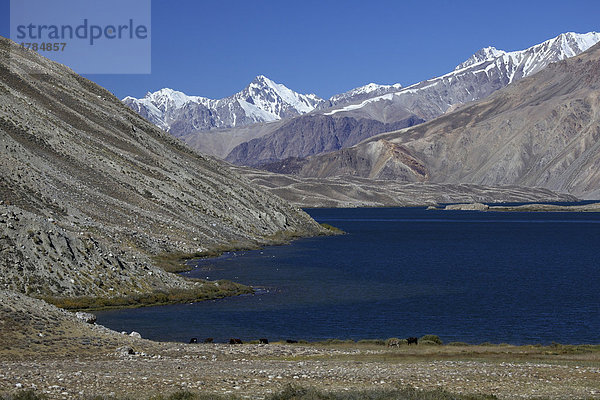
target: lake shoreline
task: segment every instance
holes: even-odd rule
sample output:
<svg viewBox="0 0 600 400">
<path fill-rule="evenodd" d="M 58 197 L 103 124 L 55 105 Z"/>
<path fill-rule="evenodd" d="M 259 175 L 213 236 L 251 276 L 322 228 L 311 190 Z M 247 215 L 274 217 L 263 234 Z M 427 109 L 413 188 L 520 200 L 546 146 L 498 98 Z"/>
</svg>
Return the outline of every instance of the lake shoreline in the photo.
<svg viewBox="0 0 600 400">
<path fill-rule="evenodd" d="M 208 281 L 183 277 L 192 286 L 188 289 L 163 289 L 133 294 L 128 296 L 108 297 L 96 297 L 90 296 L 72 297 L 46 296 L 38 297 L 53 305 L 69 310 L 78 311 L 95 311 L 127 309 L 199 302 L 215 300 L 254 293 L 253 287 L 228 280 Z M 333 236 L 346 234 L 342 230 L 327 224 L 321 224 L 321 230 L 318 235 L 310 236 L 285 232 L 270 237 L 268 242 L 263 244 L 245 244 L 233 243 L 210 248 L 200 253 L 163 253 L 152 257 L 153 263 L 166 272 L 181 276 L 181 273 L 191 271 L 190 262 L 195 260 L 217 258 L 228 252 L 258 250 L 268 246 L 285 246 L 296 240 L 310 237 Z"/>
</svg>

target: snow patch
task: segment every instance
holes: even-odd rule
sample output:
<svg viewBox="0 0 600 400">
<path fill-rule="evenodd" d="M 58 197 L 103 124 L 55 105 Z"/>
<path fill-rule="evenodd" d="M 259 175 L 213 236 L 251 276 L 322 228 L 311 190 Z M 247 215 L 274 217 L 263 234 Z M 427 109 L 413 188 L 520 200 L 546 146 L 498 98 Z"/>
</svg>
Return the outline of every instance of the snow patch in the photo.
<svg viewBox="0 0 600 400">
<path fill-rule="evenodd" d="M 257 122 L 269 122 L 274 121 L 280 119 L 278 116 L 256 106 L 256 105 L 248 103 L 247 101 L 238 99 L 237 101 L 244 111 L 247 117 Z"/>
<path fill-rule="evenodd" d="M 324 113 L 324 115 L 331 115 L 335 114 L 339 112 L 345 112 L 350 111 L 361 108 L 371 103 L 380 101 L 385 100 L 392 100 L 395 94 L 393 93 L 388 94 L 372 98 L 366 100 L 361 103 L 348 105 L 342 108 L 330 111 L 331 112 Z"/>
</svg>

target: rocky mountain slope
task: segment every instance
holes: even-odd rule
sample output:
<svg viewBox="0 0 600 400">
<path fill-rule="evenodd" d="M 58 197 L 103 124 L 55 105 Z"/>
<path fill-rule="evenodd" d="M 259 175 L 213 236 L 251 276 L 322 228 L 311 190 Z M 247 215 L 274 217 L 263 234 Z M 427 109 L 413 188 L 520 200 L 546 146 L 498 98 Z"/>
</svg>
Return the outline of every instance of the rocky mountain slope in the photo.
<svg viewBox="0 0 600 400">
<path fill-rule="evenodd" d="M 231 171 L 228 165 L 197 154 L 182 143 L 137 115 L 106 90 L 75 74 L 69 69 L 22 48 L 4 38 L 0 38 L 0 199 L 9 208 L 3 211 L 0 233 L 0 277 L 9 277 L 0 281 L 7 288 L 43 295 L 126 295 L 143 291 L 190 286 L 189 282 L 174 275 L 162 273 L 150 260 L 150 256 L 166 252 L 200 253 L 224 245 L 247 246 L 276 242 L 292 235 L 311 235 L 319 233 L 321 228 L 307 214 L 276 197 L 253 186 L 250 182 Z M 23 279 L 9 279 L 20 273 Z"/>
<path fill-rule="evenodd" d="M 373 119 L 345 117 L 337 118 L 320 114 L 311 114 L 301 118 L 296 118 L 289 121 L 277 129 L 274 133 L 239 144 L 226 157 L 227 161 L 241 165 L 260 166 L 269 163 L 290 158 L 301 158 L 316 154 L 333 151 L 354 145 L 376 134 L 396 130 L 415 125 L 424 121 L 412 115 L 408 115 L 403 119 L 390 123 L 384 123 Z"/>
<path fill-rule="evenodd" d="M 237 127 L 262 122 L 270 122 L 293 117 L 312 111 L 323 100 L 312 94 L 300 94 L 289 89 L 283 85 L 276 83 L 264 76 L 259 75 L 243 90 L 229 97 L 216 100 L 198 96 L 189 96 L 181 92 L 166 88 L 147 94 L 144 98 L 138 99 L 128 96 L 122 100 L 126 105 L 153 123 L 176 136 L 180 136 L 197 131 L 207 131 L 212 129 Z"/>
<path fill-rule="evenodd" d="M 170 288 L 185 289 L 190 285 L 182 280 L 173 279 L 172 275 L 152 266 L 140 259 L 132 258 L 128 260 L 125 251 L 110 247 L 89 233 L 67 231 L 56 224 L 52 218 L 45 219 L 37 215 L 14 206 L 0 206 L 0 289 L 8 289 L 39 296 L 55 295 L 76 297 L 93 295 L 103 297 L 112 297 L 116 293 L 143 293 L 159 288 Z"/>
<path fill-rule="evenodd" d="M 513 184 L 530 187 L 541 187 L 586 198 L 597 198 L 600 194 L 600 148 L 598 142 L 600 138 L 600 44 L 578 56 L 552 64 L 534 75 L 516 82 L 486 99 L 473 103 L 421 125 L 392 133 L 379 135 L 351 148 L 314 157 L 302 167 L 301 175 L 323 177 L 349 174 L 356 176 L 417 182 L 469 183 L 495 186 Z"/>
<path fill-rule="evenodd" d="M 259 165 L 291 157 L 304 157 L 351 146 L 356 143 L 351 137 L 363 139 L 381 133 L 383 129 L 412 125 L 435 118 L 456 107 L 485 97 L 509 84 L 539 71 L 549 64 L 581 53 L 600 40 L 600 34 L 592 32 L 586 34 L 566 33 L 540 44 L 521 51 L 507 52 L 490 47 L 480 50 L 448 74 L 396 90 L 397 85 L 380 87 L 373 85 L 351 91 L 356 100 L 364 96 L 365 100 L 357 102 L 349 100 L 347 95 L 340 95 L 340 101 L 329 100 L 334 107 L 297 117 L 283 126 L 274 126 L 270 133 L 237 145 L 227 157 L 228 161 L 241 165 Z M 360 136 L 348 131 L 346 121 L 352 121 L 352 125 L 360 125 Z M 315 120 L 322 121 L 319 126 L 315 128 Z"/>
</svg>

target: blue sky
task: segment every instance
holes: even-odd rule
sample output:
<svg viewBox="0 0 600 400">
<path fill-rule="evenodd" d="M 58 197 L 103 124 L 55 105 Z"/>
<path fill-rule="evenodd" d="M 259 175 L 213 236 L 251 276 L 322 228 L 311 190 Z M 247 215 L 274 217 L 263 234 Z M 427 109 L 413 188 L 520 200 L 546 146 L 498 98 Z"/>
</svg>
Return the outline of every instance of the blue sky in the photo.
<svg viewBox="0 0 600 400">
<path fill-rule="evenodd" d="M 342 1 L 320 0 L 290 1 L 280 0 L 252 1 L 152 0 L 152 73 L 148 75 L 85 75 L 121 97 L 128 95 L 142 97 L 146 92 L 168 87 L 190 94 L 216 98 L 228 96 L 242 89 L 257 75 L 262 74 L 299 92 L 316 94 L 324 98 L 370 82 L 410 84 L 449 72 L 481 47 L 492 46 L 508 51 L 526 48 L 567 31 L 583 32 L 600 31 L 600 0 L 542 1 L 446 1 L 440 0 L 400 1 Z M 9 36 L 8 0 L 0 0 L 0 35 Z"/>
</svg>

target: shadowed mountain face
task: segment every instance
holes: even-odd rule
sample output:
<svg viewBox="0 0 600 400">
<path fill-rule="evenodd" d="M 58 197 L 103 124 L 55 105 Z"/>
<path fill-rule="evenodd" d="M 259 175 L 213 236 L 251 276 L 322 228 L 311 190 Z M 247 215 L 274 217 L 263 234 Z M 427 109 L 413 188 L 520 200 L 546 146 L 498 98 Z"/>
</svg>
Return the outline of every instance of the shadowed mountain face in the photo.
<svg viewBox="0 0 600 400">
<path fill-rule="evenodd" d="M 452 183 L 467 183 L 487 185 L 516 185 L 545 188 L 588 198 L 597 198 L 600 194 L 600 47 L 598 44 L 579 56 L 550 65 L 539 73 L 515 83 L 485 99 L 421 125 L 392 133 L 379 135 L 351 148 L 313 157 L 304 165 L 300 173 L 305 176 L 322 177 L 345 175 L 416 182 L 421 181 Z"/>
<path fill-rule="evenodd" d="M 240 246 L 270 243 L 289 234 L 312 235 L 320 232 L 320 227 L 307 214 L 272 195 L 258 189 L 231 170 L 227 164 L 199 155 L 170 135 L 158 129 L 125 106 L 106 90 L 75 74 L 67 68 L 44 58 L 34 52 L 23 49 L 6 39 L 0 37 L 0 204 L 10 204 L 10 214 L 0 218 L 4 234 L 0 239 L 0 276 L 18 267 L 22 274 L 42 268 L 58 271 L 47 253 L 56 251 L 60 258 L 54 262 L 65 266 L 59 269 L 79 274 L 78 266 L 88 263 L 102 264 L 109 270 L 125 271 L 122 275 L 114 274 L 114 295 L 122 293 L 117 281 L 137 279 L 124 263 L 152 269 L 143 272 L 148 287 L 158 288 L 170 281 L 180 282 L 159 273 L 148 261 L 147 256 L 165 251 L 200 252 L 222 245 L 235 243 Z M 106 277 L 103 292 L 113 286 Z M 33 76 L 27 72 L 33 68 L 39 73 Z M 25 291 L 26 283 L 16 289 Z"/>
<path fill-rule="evenodd" d="M 271 134 L 245 142 L 233 149 L 226 159 L 235 164 L 257 166 L 294 157 L 300 158 L 351 146 L 378 133 L 388 132 L 424 122 L 413 115 L 392 123 L 384 123 L 370 119 L 358 119 L 347 117 L 336 117 L 324 115 L 309 115 L 304 118 L 293 119 Z"/>
</svg>

